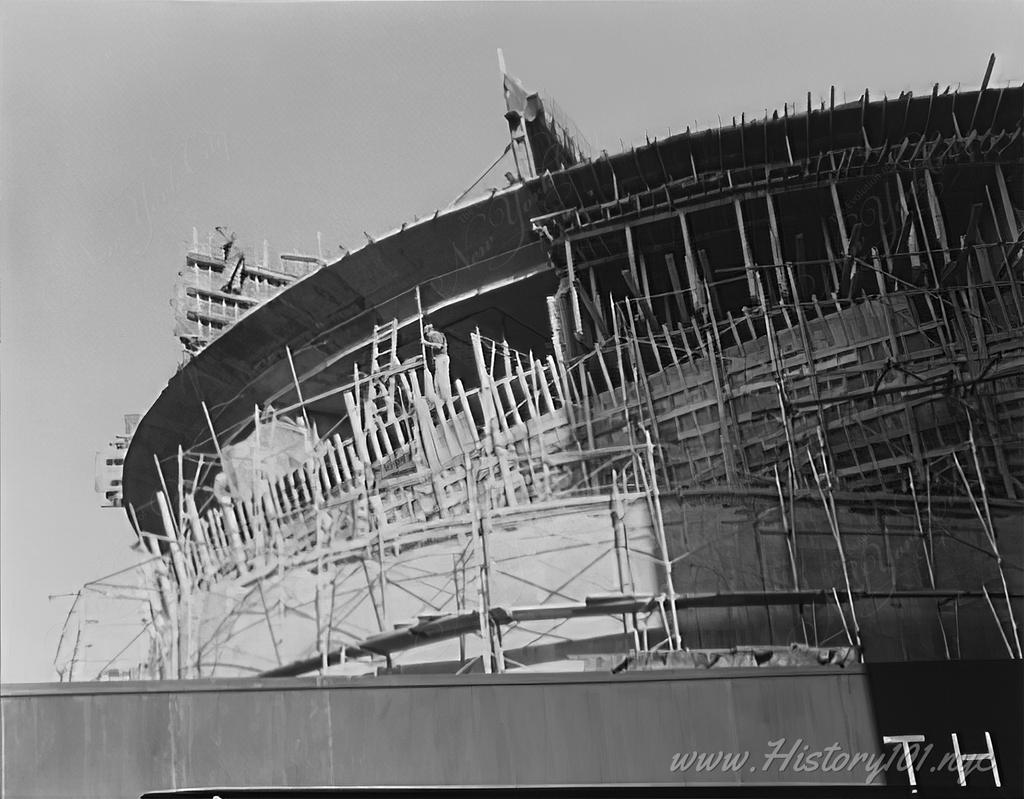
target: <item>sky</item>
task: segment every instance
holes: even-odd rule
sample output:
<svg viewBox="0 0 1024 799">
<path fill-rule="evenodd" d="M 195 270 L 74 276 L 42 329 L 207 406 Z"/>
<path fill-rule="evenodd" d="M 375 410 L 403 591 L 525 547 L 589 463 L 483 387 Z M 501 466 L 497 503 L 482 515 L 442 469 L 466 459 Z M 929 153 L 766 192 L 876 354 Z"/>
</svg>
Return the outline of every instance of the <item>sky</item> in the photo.
<svg viewBox="0 0 1024 799">
<path fill-rule="evenodd" d="M 993 85 L 1024 81 L 1024 2 L 810 2 L 543 3 L 404 3 L 6 2 L 0 5 L 0 681 L 54 681 L 53 657 L 72 595 L 84 583 L 134 563 L 133 535 L 122 511 L 102 509 L 93 488 L 95 453 L 123 428 L 123 413 L 146 412 L 180 361 L 180 346 L 172 335 L 171 291 L 195 225 L 203 238 L 218 224 L 233 228 L 244 246 L 269 241 L 272 251 L 316 252 L 318 231 L 327 257 L 450 203 L 501 153 L 508 139 L 495 49 L 503 48 L 510 73 L 556 99 L 595 148 L 611 151 L 693 127 L 805 101 L 808 90 L 818 102 L 835 85 L 838 99 L 929 91 L 933 83 L 978 87 L 991 51 L 997 54 Z M 502 166 L 479 190 L 504 184 Z"/>
</svg>

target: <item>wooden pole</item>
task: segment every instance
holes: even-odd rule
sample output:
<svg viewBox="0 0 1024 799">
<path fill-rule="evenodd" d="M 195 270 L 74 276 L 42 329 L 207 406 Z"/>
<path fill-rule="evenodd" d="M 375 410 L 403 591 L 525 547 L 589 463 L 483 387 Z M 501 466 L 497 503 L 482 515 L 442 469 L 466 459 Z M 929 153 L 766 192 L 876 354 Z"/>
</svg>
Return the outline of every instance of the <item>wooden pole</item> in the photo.
<svg viewBox="0 0 1024 799">
<path fill-rule="evenodd" d="M 627 251 L 627 257 L 629 268 L 629 272 L 635 286 L 639 287 L 641 282 L 639 276 L 637 261 L 631 227 L 627 225 L 624 229 Z"/>
<path fill-rule="evenodd" d="M 467 470 L 468 502 L 470 521 L 470 529 L 473 552 L 478 560 L 477 571 L 478 615 L 480 633 L 484 648 L 484 653 L 481 657 L 485 674 L 490 674 L 492 670 L 492 660 L 489 609 L 487 605 L 485 589 L 485 575 L 484 556 L 480 551 L 483 543 L 477 539 L 483 534 L 479 531 L 480 515 L 477 502 L 476 480 L 469 477 L 472 473 L 471 462 L 468 454 L 465 454 L 465 463 Z"/>
<path fill-rule="evenodd" d="M 666 253 L 665 257 L 666 271 L 668 272 L 672 288 L 674 300 L 679 312 L 681 322 L 685 324 L 689 322 L 689 314 L 685 303 L 685 299 L 681 282 L 679 271 L 672 253 Z M 689 293 L 693 295 L 692 289 Z"/>
<path fill-rule="evenodd" d="M 694 309 L 704 308 L 706 304 L 705 294 L 706 290 L 698 273 L 696 254 L 693 248 L 685 212 L 679 212 L 679 219 L 683 235 L 684 249 L 684 265 L 686 270 Z"/>
<path fill-rule="evenodd" d="M 197 549 L 198 558 L 204 574 L 212 578 L 217 569 L 218 565 L 205 534 L 199 514 L 194 499 L 194 495 L 190 493 L 184 499 L 186 513 Z"/>
<path fill-rule="evenodd" d="M 861 648 L 861 641 L 859 624 L 857 620 L 847 562 L 839 528 L 832 490 L 830 473 L 827 462 L 824 461 L 825 455 L 822 447 L 823 471 L 819 476 L 813 457 L 808 447 L 808 456 L 815 480 L 838 551 L 845 583 L 857 647 Z M 824 437 L 819 429 L 819 440 Z"/>
<path fill-rule="evenodd" d="M 934 558 L 929 546 L 930 540 L 926 534 L 920 511 L 920 505 L 913 473 L 913 469 L 907 468 L 909 483 L 914 504 L 915 519 L 921 539 L 921 543 L 929 576 L 929 584 L 933 591 L 936 587 L 934 572 Z M 942 636 L 947 661 L 951 656 L 940 609 L 937 604 L 937 618 Z"/>
<path fill-rule="evenodd" d="M 986 586 L 982 583 L 982 589 L 987 603 L 994 618 L 1001 637 L 1008 652 L 1010 659 L 1020 658 L 1015 654 L 1006 635 L 1001 621 L 997 613 Z"/>
<path fill-rule="evenodd" d="M 190 661 L 189 650 L 190 606 L 189 597 L 190 593 L 189 576 L 180 551 L 177 534 L 175 529 L 165 493 L 157 492 L 157 499 L 166 535 L 169 539 L 168 549 L 177 578 L 178 596 L 171 601 L 180 606 L 180 612 L 176 609 L 173 620 L 173 637 L 176 662 L 177 678 L 186 678 Z M 184 618 L 184 625 L 180 624 L 182 614 Z"/>
<path fill-rule="evenodd" d="M 832 594 L 839 613 L 843 628 L 848 642 L 851 646 L 854 645 L 854 641 L 852 637 L 846 620 L 845 615 L 836 590 L 834 586 L 832 588 Z M 852 596 L 847 597 L 852 605 Z"/>
<path fill-rule="evenodd" d="M 983 529 L 996 561 L 997 570 L 1000 577 L 1018 658 L 1024 657 L 1021 646 L 1017 623 L 1013 609 L 1011 598 L 1002 564 L 1003 560 L 998 545 L 988 506 L 984 478 L 977 458 L 972 426 L 970 434 L 970 441 L 975 460 L 975 466 L 986 506 L 984 515 L 978 504 L 962 466 L 955 452 L 952 457 L 967 491 L 969 498 Z"/>
<path fill-rule="evenodd" d="M 177 450 L 177 512 L 176 517 L 178 530 L 183 534 L 184 528 L 183 518 L 184 514 L 183 508 L 184 504 L 183 495 L 184 490 L 183 457 L 183 449 L 179 443 Z"/>
<path fill-rule="evenodd" d="M 774 475 L 779 498 L 780 516 L 786 537 L 787 547 L 791 569 L 794 591 L 800 592 L 800 585 L 797 560 L 797 546 L 795 530 L 791 523 L 790 516 L 787 512 L 780 478 L 777 465 L 774 465 Z M 803 606 L 800 605 L 800 617 L 805 645 L 809 644 L 803 612 Z M 792 500 L 792 487 L 790 494 Z M 789 470 L 792 471 L 792 463 Z"/>
<path fill-rule="evenodd" d="M 672 611 L 672 629 L 671 633 L 674 637 L 674 648 L 679 651 L 683 648 L 678 619 L 677 598 L 672 573 L 671 560 L 669 556 L 656 469 L 654 458 L 654 446 L 649 431 L 645 427 L 644 432 L 647 460 L 647 472 L 654 511 L 653 521 L 661 555 L 662 564 L 665 574 L 665 578 Z"/>
<path fill-rule="evenodd" d="M 286 353 L 295 387 L 297 396 L 307 432 L 307 439 L 311 432 L 311 428 L 306 410 L 304 401 L 296 371 L 290 347 L 286 346 Z"/>
<path fill-rule="evenodd" d="M 568 274 L 568 279 L 572 313 L 573 315 L 574 332 L 578 339 L 583 336 L 582 318 L 580 308 L 580 303 L 576 283 L 576 277 L 571 246 L 571 243 L 567 238 L 564 243 L 565 256 Z"/>
<path fill-rule="evenodd" d="M 768 212 L 770 240 L 775 268 L 775 274 L 780 302 L 785 313 L 785 302 L 790 299 L 788 282 L 785 273 L 786 267 L 784 263 L 781 245 L 781 235 L 777 223 L 774 200 L 771 193 L 766 193 L 765 198 Z"/>
<path fill-rule="evenodd" d="M 221 467 L 229 484 L 232 494 L 237 494 L 237 487 L 232 477 L 225 468 L 225 462 L 221 448 L 207 407 L 205 401 L 200 401 L 204 414 Z"/>
<path fill-rule="evenodd" d="M 153 458 L 159 477 L 161 486 L 165 499 L 170 496 L 157 455 L 153 452 Z M 171 524 L 171 529 L 173 533 L 172 538 L 180 533 L 180 529 L 173 515 L 168 517 Z"/>
<path fill-rule="evenodd" d="M 741 206 L 741 200 L 737 198 L 733 201 L 744 261 L 749 296 L 752 301 L 756 301 L 760 294 L 756 280 L 756 268 L 747 236 Z"/>
<path fill-rule="evenodd" d="M 719 421 L 719 432 L 727 483 L 731 485 L 737 485 L 737 472 L 735 460 L 735 455 L 730 428 L 730 421 L 726 410 L 722 379 L 719 366 L 719 357 L 712 334 L 708 332 L 706 342 L 709 354 L 709 362 L 712 368 L 712 380 L 715 392 Z"/>
</svg>

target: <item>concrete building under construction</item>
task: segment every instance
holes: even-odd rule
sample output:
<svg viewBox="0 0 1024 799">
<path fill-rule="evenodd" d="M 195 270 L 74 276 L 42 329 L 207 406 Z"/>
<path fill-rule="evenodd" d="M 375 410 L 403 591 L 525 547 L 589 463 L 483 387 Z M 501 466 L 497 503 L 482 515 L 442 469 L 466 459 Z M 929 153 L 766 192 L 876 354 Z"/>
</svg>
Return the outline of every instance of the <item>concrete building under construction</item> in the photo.
<svg viewBox="0 0 1024 799">
<path fill-rule="evenodd" d="M 194 243 L 187 268 L 212 275 L 210 285 L 182 293 L 178 320 L 191 355 L 137 425 L 123 462 L 123 502 L 146 558 L 138 586 L 122 591 L 145 611 L 141 654 L 121 672 L 164 679 L 384 675 L 527 675 L 540 671 L 641 672 L 664 669 L 733 674 L 854 675 L 876 664 L 1007 660 L 1021 662 L 1024 560 L 1024 86 L 988 87 L 991 65 L 981 88 L 835 103 L 835 97 L 713 129 L 682 133 L 613 155 L 595 154 L 552 104 L 505 77 L 509 147 L 518 173 L 511 184 L 399 228 L 331 261 L 311 257 L 286 281 L 265 267 L 266 296 L 248 298 L 218 284 L 236 263 L 223 246 Z M 500 782 L 559 780 L 556 772 L 528 766 Z M 67 665 L 76 636 L 68 634 L 59 657 Z M 202 303 L 231 317 L 212 321 Z M 737 705 L 737 730 L 751 705 Z"/>
</svg>

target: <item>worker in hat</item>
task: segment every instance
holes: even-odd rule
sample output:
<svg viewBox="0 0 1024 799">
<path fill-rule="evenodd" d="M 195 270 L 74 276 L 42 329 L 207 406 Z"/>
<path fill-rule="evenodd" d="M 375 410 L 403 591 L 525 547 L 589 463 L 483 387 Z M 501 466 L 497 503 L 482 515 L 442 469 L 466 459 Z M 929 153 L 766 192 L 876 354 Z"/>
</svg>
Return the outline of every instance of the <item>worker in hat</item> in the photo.
<svg viewBox="0 0 1024 799">
<path fill-rule="evenodd" d="M 440 331 L 435 329 L 432 324 L 426 323 L 423 329 L 423 342 L 433 355 L 434 386 L 436 394 L 439 400 L 445 402 L 451 399 L 450 362 L 446 336 Z"/>
</svg>

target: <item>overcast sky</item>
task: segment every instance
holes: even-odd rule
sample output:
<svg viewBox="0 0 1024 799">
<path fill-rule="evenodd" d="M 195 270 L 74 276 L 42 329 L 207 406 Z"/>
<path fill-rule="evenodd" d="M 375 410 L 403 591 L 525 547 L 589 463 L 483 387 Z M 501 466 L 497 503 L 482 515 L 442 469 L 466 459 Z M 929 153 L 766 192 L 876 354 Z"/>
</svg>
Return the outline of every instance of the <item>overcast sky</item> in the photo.
<svg viewBox="0 0 1024 799">
<path fill-rule="evenodd" d="M 929 91 L 933 82 L 977 88 L 991 51 L 998 55 L 993 83 L 1024 80 L 1024 3 L 829 3 L 794 3 L 494 4 L 5 3 L 0 10 L 0 262 L 2 266 L 0 334 L 0 679 L 7 682 L 52 680 L 54 651 L 70 598 L 49 599 L 131 563 L 133 536 L 121 511 L 101 509 L 93 489 L 94 455 L 122 426 L 123 413 L 146 411 L 174 371 L 181 349 L 172 335 L 171 290 L 192 232 L 229 224 L 245 245 L 268 239 L 273 250 L 315 251 L 318 230 L 328 254 L 449 203 L 501 152 L 508 139 L 495 48 L 503 47 L 509 69 L 529 86 L 552 94 L 596 148 L 612 150 L 700 123 L 701 128 L 744 112 L 755 115 L 837 89 L 837 98 Z"/>
</svg>

